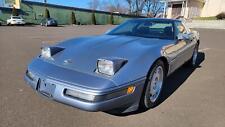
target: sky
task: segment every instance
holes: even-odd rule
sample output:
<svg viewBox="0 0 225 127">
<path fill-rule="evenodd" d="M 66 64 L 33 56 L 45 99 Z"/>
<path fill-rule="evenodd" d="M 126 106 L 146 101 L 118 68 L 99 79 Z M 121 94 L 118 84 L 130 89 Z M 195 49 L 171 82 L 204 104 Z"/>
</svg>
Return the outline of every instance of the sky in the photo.
<svg viewBox="0 0 225 127">
<path fill-rule="evenodd" d="M 83 8 L 90 9 L 89 4 L 92 0 L 47 0 L 47 3 L 60 5 L 74 7 Z M 107 1 L 108 2 L 114 2 L 112 1 L 116 2 L 113 0 L 99 0 L 101 4 L 102 3 L 103 3 Z M 120 0 L 116 0 L 119 1 L 122 6 L 126 6 L 128 5 Z M 43 2 L 46 0 L 26 0 L 29 1 Z M 99 7 L 97 10 L 101 10 Z"/>
<path fill-rule="evenodd" d="M 65 6 L 69 6 L 81 8 L 89 8 L 89 4 L 91 0 L 47 0 L 48 3 L 61 5 Z M 44 0 L 28 0 L 31 1 L 44 2 Z"/>
<path fill-rule="evenodd" d="M 47 3 L 60 5 L 74 7 L 83 8 L 90 9 L 89 4 L 92 0 L 47 0 Z M 120 0 L 114 0 L 116 1 L 112 0 L 99 0 L 100 3 L 117 1 L 121 2 L 119 3 L 126 6 L 126 4 Z M 44 0 L 26 0 L 29 1 L 44 2 Z M 98 9 L 100 9 L 99 7 Z"/>
</svg>

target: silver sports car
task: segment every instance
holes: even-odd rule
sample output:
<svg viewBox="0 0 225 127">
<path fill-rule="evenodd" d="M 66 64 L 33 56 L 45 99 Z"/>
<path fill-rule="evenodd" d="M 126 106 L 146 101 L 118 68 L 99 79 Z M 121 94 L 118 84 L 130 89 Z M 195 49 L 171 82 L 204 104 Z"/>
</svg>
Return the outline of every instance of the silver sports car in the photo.
<svg viewBox="0 0 225 127">
<path fill-rule="evenodd" d="M 165 19 L 133 19 L 127 21 L 110 31 L 102 35 L 96 36 L 89 36 L 71 39 L 52 46 L 48 46 L 42 47 L 41 52 L 28 66 L 25 76 L 26 82 L 39 94 L 51 99 L 80 109 L 90 111 L 120 111 L 124 113 L 136 110 L 140 108 L 148 109 L 157 105 L 160 99 L 162 93 L 162 89 L 166 84 L 164 82 L 167 76 L 186 63 L 191 66 L 195 66 L 198 53 L 199 42 L 199 32 L 190 30 L 181 20 Z"/>
</svg>

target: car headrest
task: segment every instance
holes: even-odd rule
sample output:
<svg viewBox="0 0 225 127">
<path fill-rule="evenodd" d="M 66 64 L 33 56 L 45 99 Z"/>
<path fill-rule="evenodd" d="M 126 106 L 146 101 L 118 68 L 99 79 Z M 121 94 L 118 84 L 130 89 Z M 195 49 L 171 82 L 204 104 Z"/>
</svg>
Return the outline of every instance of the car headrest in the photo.
<svg viewBox="0 0 225 127">
<path fill-rule="evenodd" d="M 169 27 L 165 27 L 164 30 L 164 34 L 169 36 L 173 34 L 173 31 L 171 26 L 167 26 Z"/>
<path fill-rule="evenodd" d="M 137 33 L 142 34 L 148 34 L 149 32 L 149 27 L 141 27 L 137 29 Z"/>
</svg>

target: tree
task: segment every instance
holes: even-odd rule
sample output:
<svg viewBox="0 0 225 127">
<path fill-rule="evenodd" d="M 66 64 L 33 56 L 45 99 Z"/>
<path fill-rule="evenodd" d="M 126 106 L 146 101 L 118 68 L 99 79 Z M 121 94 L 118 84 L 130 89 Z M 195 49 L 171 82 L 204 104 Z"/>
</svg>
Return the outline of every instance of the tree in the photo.
<svg viewBox="0 0 225 127">
<path fill-rule="evenodd" d="M 50 18 L 50 13 L 48 9 L 46 7 L 45 12 L 45 18 Z"/>
<path fill-rule="evenodd" d="M 141 15 L 143 10 L 144 6 L 146 0 L 126 0 L 127 3 L 129 7 L 129 14 L 134 14 L 138 16 Z"/>
<path fill-rule="evenodd" d="M 147 16 L 152 17 L 156 17 L 159 12 L 161 11 L 162 7 L 162 5 L 159 0 L 145 0 L 144 9 L 147 14 Z"/>
<path fill-rule="evenodd" d="M 113 13 L 111 13 L 110 18 L 110 24 L 114 25 L 112 24 L 114 24 L 114 20 Z"/>
<path fill-rule="evenodd" d="M 71 24 L 76 24 L 76 20 L 75 13 L 73 11 L 71 14 Z"/>
<path fill-rule="evenodd" d="M 96 23 L 95 12 L 93 10 L 92 15 L 92 24 L 95 25 L 96 25 Z"/>
<path fill-rule="evenodd" d="M 92 24 L 95 25 L 96 25 L 95 11 L 99 6 L 100 4 L 99 0 L 91 0 L 93 1 L 89 2 L 89 6 L 92 10 Z"/>
<path fill-rule="evenodd" d="M 140 16 L 142 13 L 144 6 L 146 0 L 135 0 L 135 7 L 136 9 L 135 14 L 138 16 Z"/>
<path fill-rule="evenodd" d="M 14 6 L 12 9 L 12 15 L 14 16 L 18 16 L 19 15 L 16 8 Z"/>
<path fill-rule="evenodd" d="M 129 8 L 129 14 L 132 14 L 134 10 L 134 5 L 133 0 L 126 0 L 127 3 Z"/>
<path fill-rule="evenodd" d="M 128 12 L 128 8 L 125 7 L 125 5 L 122 5 L 120 0 L 120 3 L 119 0 L 107 0 L 109 1 L 106 0 L 101 3 L 102 7 L 100 6 L 102 10 L 109 11 L 107 12 L 116 13 L 114 12 L 118 13 L 122 13 L 123 14 Z"/>
<path fill-rule="evenodd" d="M 90 9 L 95 10 L 99 7 L 100 3 L 99 0 L 91 0 L 91 2 L 89 2 L 89 5 Z"/>
<path fill-rule="evenodd" d="M 138 16 L 143 15 L 143 13 L 147 14 L 147 16 L 156 17 L 160 12 L 162 8 L 163 7 L 161 2 L 159 1 L 161 0 L 126 0 L 127 3 L 129 8 L 129 14 L 134 14 Z"/>
</svg>

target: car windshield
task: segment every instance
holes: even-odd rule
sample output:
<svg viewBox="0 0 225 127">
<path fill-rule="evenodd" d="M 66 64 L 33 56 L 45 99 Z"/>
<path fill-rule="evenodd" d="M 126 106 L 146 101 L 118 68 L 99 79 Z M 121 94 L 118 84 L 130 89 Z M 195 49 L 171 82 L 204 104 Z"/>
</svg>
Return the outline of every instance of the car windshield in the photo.
<svg viewBox="0 0 225 127">
<path fill-rule="evenodd" d="M 14 16 L 11 18 L 16 19 L 20 19 L 22 18 L 18 16 Z"/>
<path fill-rule="evenodd" d="M 158 21 L 152 20 L 130 20 L 117 27 L 108 33 L 110 35 L 118 35 L 135 36 L 148 38 L 152 38 L 169 39 L 173 39 L 174 36 L 173 23 L 168 21 L 156 20 Z"/>
</svg>

